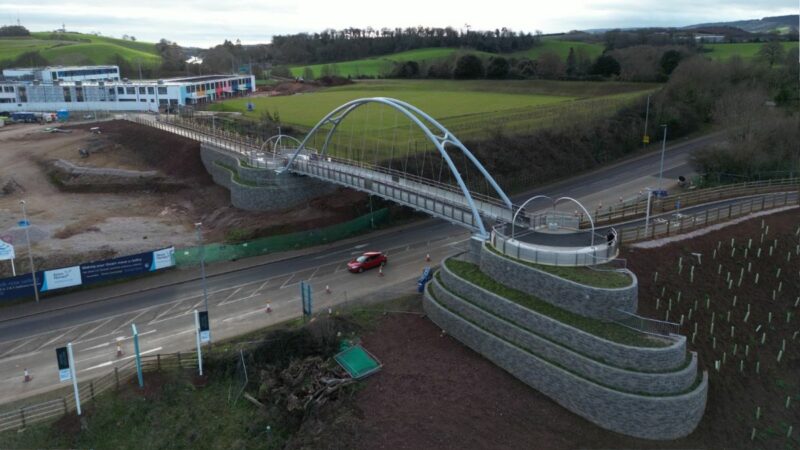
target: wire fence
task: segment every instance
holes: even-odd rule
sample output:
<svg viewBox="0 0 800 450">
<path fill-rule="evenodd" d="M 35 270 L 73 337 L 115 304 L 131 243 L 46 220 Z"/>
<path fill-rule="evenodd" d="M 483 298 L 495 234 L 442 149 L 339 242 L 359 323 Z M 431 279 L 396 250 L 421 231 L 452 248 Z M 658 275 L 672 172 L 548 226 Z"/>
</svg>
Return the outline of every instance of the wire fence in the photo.
<svg viewBox="0 0 800 450">
<path fill-rule="evenodd" d="M 0 411 L 0 432 L 17 429 L 21 430 L 33 424 L 62 417 L 77 408 L 71 385 L 61 389 L 64 394 L 59 394 L 57 398 L 34 404 Z M 78 382 L 82 405 L 92 401 L 99 395 L 111 390 L 117 391 L 122 386 L 137 375 L 135 361 L 131 359 L 114 367 L 113 371 L 98 377 Z M 180 352 L 171 354 L 142 355 L 141 359 L 143 372 L 177 369 L 192 368 L 197 366 L 197 354 L 193 352 L 185 353 Z"/>
<path fill-rule="evenodd" d="M 768 196 L 753 198 L 738 203 L 705 210 L 704 212 L 693 215 L 686 215 L 676 214 L 667 219 L 659 218 L 652 219 L 650 225 L 643 225 L 631 228 L 623 228 L 619 234 L 619 241 L 627 243 L 663 237 L 681 233 L 749 214 L 753 212 L 799 204 L 797 198 L 792 199 L 790 192 Z"/>
</svg>

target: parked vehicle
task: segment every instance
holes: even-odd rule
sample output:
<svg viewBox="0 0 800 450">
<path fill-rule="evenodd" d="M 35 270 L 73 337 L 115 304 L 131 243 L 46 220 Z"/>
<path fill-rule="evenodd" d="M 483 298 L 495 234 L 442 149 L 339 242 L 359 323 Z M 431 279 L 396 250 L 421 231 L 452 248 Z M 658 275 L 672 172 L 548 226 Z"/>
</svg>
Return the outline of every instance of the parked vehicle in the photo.
<svg viewBox="0 0 800 450">
<path fill-rule="evenodd" d="M 36 113 L 28 112 L 13 112 L 11 115 L 11 120 L 15 122 L 34 123 L 41 121 L 41 115 Z"/>
<path fill-rule="evenodd" d="M 354 273 L 360 273 L 366 270 L 381 266 L 387 263 L 388 261 L 387 257 L 380 252 L 367 252 L 348 263 L 348 270 Z"/>
</svg>

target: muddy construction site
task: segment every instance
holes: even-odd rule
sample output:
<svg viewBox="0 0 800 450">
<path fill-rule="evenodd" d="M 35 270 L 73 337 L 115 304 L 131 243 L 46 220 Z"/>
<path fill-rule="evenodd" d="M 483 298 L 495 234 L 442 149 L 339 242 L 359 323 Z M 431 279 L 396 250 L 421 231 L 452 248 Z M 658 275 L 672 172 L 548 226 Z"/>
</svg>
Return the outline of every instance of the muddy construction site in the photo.
<svg viewBox="0 0 800 450">
<path fill-rule="evenodd" d="M 161 131 L 120 120 L 60 128 L 60 132 L 45 126 L 21 124 L 0 128 L 0 236 L 14 244 L 17 256 L 15 263 L 18 274 L 28 270 L 24 229 L 17 227 L 22 215 L 20 200 L 25 199 L 36 269 L 46 269 L 171 246 L 186 247 L 195 245 L 194 223 L 202 221 L 206 242 L 220 242 L 232 235 L 264 236 L 321 227 L 351 219 L 369 211 L 368 198 L 363 194 L 342 189 L 328 196 L 315 199 L 305 206 L 277 212 L 247 212 L 231 207 L 228 190 L 214 184 L 200 161 L 199 143 Z M 0 266 L 0 277 L 11 276 L 10 264 L 3 262 Z"/>
</svg>

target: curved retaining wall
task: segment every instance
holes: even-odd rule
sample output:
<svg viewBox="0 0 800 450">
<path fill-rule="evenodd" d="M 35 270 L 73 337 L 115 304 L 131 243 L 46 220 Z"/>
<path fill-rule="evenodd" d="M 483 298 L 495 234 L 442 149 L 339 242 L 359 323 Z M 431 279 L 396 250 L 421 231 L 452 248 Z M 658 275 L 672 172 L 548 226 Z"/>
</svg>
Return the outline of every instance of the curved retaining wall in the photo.
<svg viewBox="0 0 800 450">
<path fill-rule="evenodd" d="M 707 373 L 703 373 L 701 382 L 690 392 L 674 396 L 648 396 L 622 392 L 599 385 L 550 363 L 472 324 L 443 307 L 430 296 L 430 282 L 424 298 L 424 308 L 430 319 L 454 337 L 530 386 L 547 395 L 566 408 L 604 428 L 628 435 L 650 439 L 676 439 L 687 435 L 694 430 L 702 417 L 705 408 L 708 388 Z"/>
<path fill-rule="evenodd" d="M 689 364 L 675 372 L 646 373 L 615 367 L 581 354 L 541 336 L 512 322 L 499 317 L 476 306 L 468 301 L 454 295 L 434 280 L 431 290 L 435 295 L 438 302 L 457 315 L 493 333 L 499 337 L 540 357 L 599 384 L 627 392 L 660 395 L 681 393 L 686 391 L 695 383 L 697 372 L 697 357 L 693 353 Z"/>
<path fill-rule="evenodd" d="M 635 313 L 637 309 L 638 293 L 638 280 L 632 272 L 626 271 L 633 281 L 629 287 L 615 289 L 599 288 L 577 283 L 511 260 L 495 253 L 484 245 L 480 254 L 480 270 L 499 282 L 507 286 L 535 296 L 556 306 L 581 315 L 607 320 L 625 318 L 618 310 Z"/>
<path fill-rule="evenodd" d="M 229 189 L 231 194 L 231 202 L 236 208 L 253 211 L 259 211 L 280 210 L 303 204 L 314 198 L 331 193 L 336 189 L 335 185 L 307 177 L 302 177 L 287 173 L 279 175 L 270 169 L 261 169 L 245 167 L 241 165 L 237 156 L 225 150 L 218 149 L 207 144 L 201 144 L 201 159 L 208 172 L 212 175 L 214 182 Z M 219 164 L 232 168 L 240 178 L 257 185 L 253 186 L 241 184 L 235 181 L 232 172 Z"/>
<path fill-rule="evenodd" d="M 574 350 L 617 367 L 643 371 L 673 371 L 685 364 L 686 358 L 686 337 L 679 335 L 673 335 L 673 343 L 666 347 L 651 348 L 630 346 L 610 341 L 588 333 L 526 308 L 460 278 L 447 268 L 445 259 L 439 272 L 446 287 L 452 292 L 471 301 L 482 308 L 491 311 L 502 318 L 516 323 L 540 335 Z"/>
</svg>

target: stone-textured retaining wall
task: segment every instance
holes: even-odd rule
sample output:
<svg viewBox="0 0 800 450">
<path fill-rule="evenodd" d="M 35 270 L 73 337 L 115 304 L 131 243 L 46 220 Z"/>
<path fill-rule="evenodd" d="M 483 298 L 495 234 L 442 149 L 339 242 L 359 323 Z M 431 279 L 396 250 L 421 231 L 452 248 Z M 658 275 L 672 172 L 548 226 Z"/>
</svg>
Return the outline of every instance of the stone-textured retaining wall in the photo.
<svg viewBox="0 0 800 450">
<path fill-rule="evenodd" d="M 613 366 L 641 371 L 673 371 L 685 364 L 686 356 L 686 337 L 674 334 L 672 344 L 666 347 L 649 348 L 629 346 L 609 341 L 583 331 L 531 310 L 462 279 L 448 269 L 444 260 L 439 273 L 445 285 L 450 291 L 507 320 L 512 321 L 529 330 L 572 349 Z"/>
<path fill-rule="evenodd" d="M 430 296 L 430 283 L 424 299 L 424 308 L 430 319 L 457 339 L 527 384 L 547 395 L 566 408 L 606 429 L 632 436 L 650 439 L 676 439 L 687 435 L 693 431 L 702 417 L 706 403 L 708 383 L 704 372 L 701 381 L 691 392 L 673 396 L 650 396 L 627 393 L 602 386 L 552 364 L 472 324 L 444 308 Z"/>
<path fill-rule="evenodd" d="M 238 156 L 225 150 L 214 147 L 208 144 L 201 144 L 201 158 L 204 165 L 216 183 L 229 189 L 231 193 L 231 202 L 235 207 L 246 210 L 257 211 L 282 210 L 305 203 L 314 198 L 331 193 L 337 188 L 334 184 L 288 173 L 278 175 L 273 169 L 260 169 L 241 166 Z M 234 173 L 227 169 L 232 168 L 239 178 L 256 186 L 238 183 L 234 178 Z"/>
<path fill-rule="evenodd" d="M 586 316 L 607 320 L 620 319 L 626 317 L 617 310 L 633 313 L 637 312 L 638 288 L 638 280 L 632 272 L 627 271 L 633 282 L 629 287 L 614 289 L 599 288 L 577 283 L 511 260 L 495 253 L 483 245 L 480 256 L 480 270 L 499 282 L 507 286 L 535 296 L 558 307 Z"/>
<path fill-rule="evenodd" d="M 696 357 L 693 353 L 690 364 L 675 372 L 647 373 L 623 369 L 609 365 L 587 356 L 582 355 L 564 346 L 554 342 L 476 306 L 468 301 L 458 297 L 449 291 L 434 278 L 431 290 L 438 302 L 452 312 L 509 342 L 581 376 L 602 385 L 626 392 L 653 394 L 678 394 L 686 391 L 695 383 L 697 372 Z"/>
</svg>

